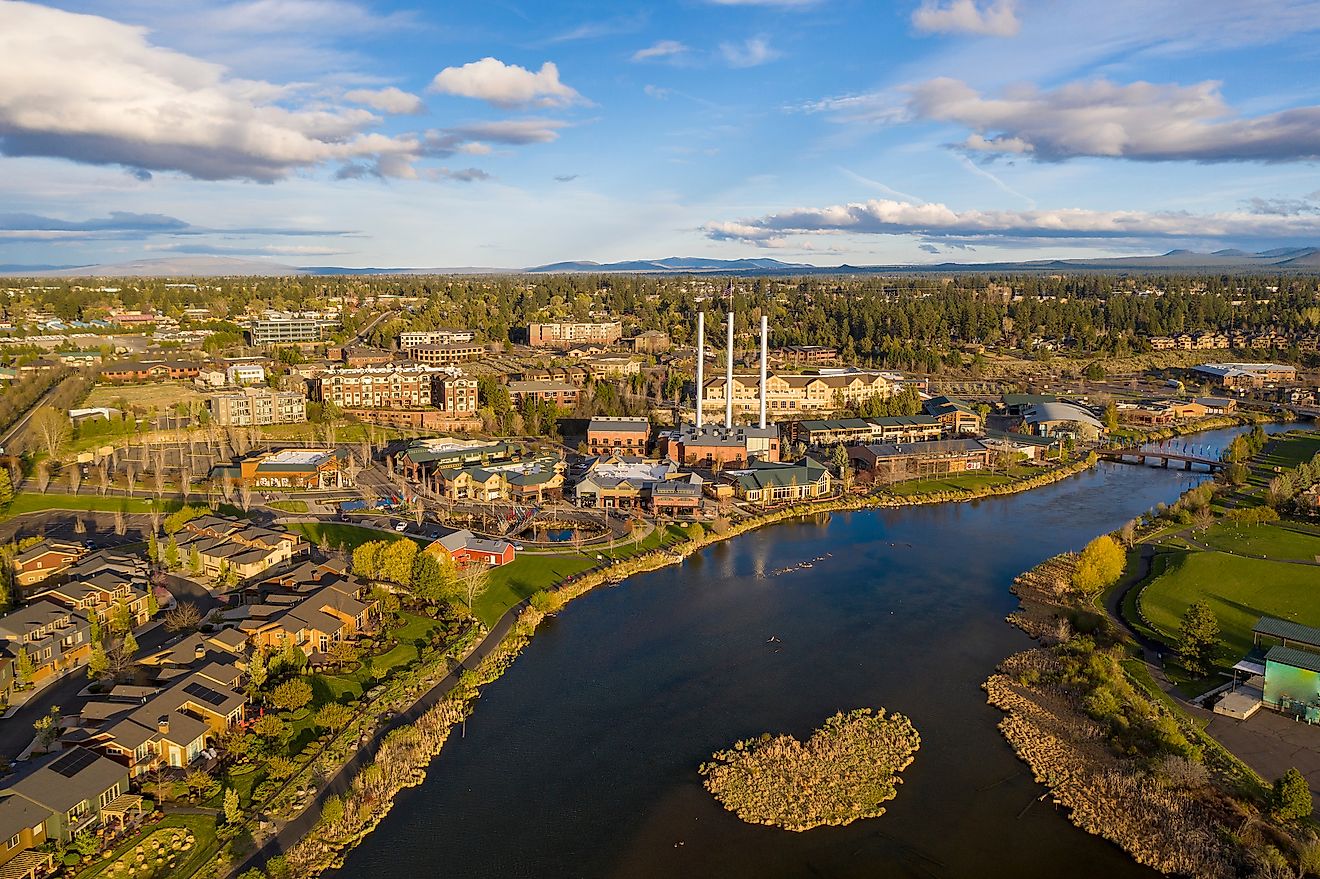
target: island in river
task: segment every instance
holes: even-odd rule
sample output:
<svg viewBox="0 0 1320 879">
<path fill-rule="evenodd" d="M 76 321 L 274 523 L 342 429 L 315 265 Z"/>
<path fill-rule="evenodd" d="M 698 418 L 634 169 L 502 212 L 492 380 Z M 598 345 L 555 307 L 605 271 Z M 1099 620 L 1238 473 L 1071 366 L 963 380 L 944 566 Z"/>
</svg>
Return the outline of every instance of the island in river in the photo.
<svg viewBox="0 0 1320 879">
<path fill-rule="evenodd" d="M 1017 574 L 1182 493 L 1205 475 L 1104 463 L 1074 478 L 1026 493 L 972 503 L 866 511 L 782 524 L 713 546 L 680 565 L 631 578 L 622 587 L 591 592 L 545 623 L 514 666 L 485 690 L 462 736 L 451 739 L 420 786 L 402 792 L 387 818 L 349 856 L 339 875 L 387 879 L 439 872 L 460 876 L 772 876 L 1055 877 L 1134 877 L 1155 875 L 1111 844 L 1074 828 L 1050 804 L 995 728 L 1002 715 L 986 703 L 981 681 L 1004 657 L 1028 646 L 1027 637 L 1002 621 L 1017 605 L 1008 587 Z M 905 772 L 903 791 L 881 820 L 794 834 L 747 824 L 720 808 L 703 789 L 694 767 L 728 742 L 772 729 L 806 737 L 821 717 L 856 704 L 883 705 L 910 718 L 922 734 L 922 757 Z M 823 558 L 808 569 L 771 577 L 805 558 Z M 1224 444 L 1231 431 L 1202 436 L 1204 442 Z"/>
</svg>

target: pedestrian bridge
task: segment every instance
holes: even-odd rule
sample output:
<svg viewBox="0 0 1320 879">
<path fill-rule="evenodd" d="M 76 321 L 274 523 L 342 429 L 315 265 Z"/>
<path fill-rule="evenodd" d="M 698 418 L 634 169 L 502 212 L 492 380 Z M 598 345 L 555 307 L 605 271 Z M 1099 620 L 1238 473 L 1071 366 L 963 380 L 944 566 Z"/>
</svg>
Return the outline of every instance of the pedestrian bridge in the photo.
<svg viewBox="0 0 1320 879">
<path fill-rule="evenodd" d="M 1204 467 L 1210 472 L 1216 472 L 1225 468 L 1225 463 L 1221 460 L 1197 453 L 1177 450 L 1145 447 L 1126 447 L 1122 448 L 1102 450 L 1098 457 L 1116 462 L 1143 465 L 1153 465 L 1168 468 L 1171 462 L 1181 465 L 1184 470 L 1192 470 L 1195 464 Z"/>
</svg>

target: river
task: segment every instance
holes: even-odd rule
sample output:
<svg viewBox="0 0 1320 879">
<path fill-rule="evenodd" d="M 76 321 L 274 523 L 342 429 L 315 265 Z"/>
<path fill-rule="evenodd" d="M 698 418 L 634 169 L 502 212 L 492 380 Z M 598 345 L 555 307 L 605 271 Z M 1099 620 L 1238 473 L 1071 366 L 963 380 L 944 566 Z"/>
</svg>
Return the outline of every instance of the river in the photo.
<svg viewBox="0 0 1320 879">
<path fill-rule="evenodd" d="M 1001 659 L 1031 643 L 1003 619 L 1017 605 L 1008 588 L 1014 576 L 1057 552 L 1073 548 L 1197 484 L 1205 474 L 1103 463 L 1092 471 L 1028 493 L 977 502 L 850 513 L 774 526 L 713 546 L 685 562 L 582 597 L 545 624 L 510 670 L 484 691 L 462 736 L 453 736 L 421 786 L 402 792 L 393 810 L 350 856 L 339 876 L 402 879 L 423 876 L 484 877 L 929 877 L 1118 879 L 1155 876 L 1108 843 L 1074 828 L 1051 805 L 995 728 L 1002 715 L 986 704 L 981 684 Z M 884 817 L 799 834 L 746 824 L 720 808 L 701 786 L 697 765 L 735 740 L 773 730 L 805 737 L 832 712 L 876 705 L 910 716 L 922 737 L 922 746 Z M 1237 430 L 1198 435 L 1201 444 L 1223 445 Z M 819 557 L 809 568 L 773 573 Z"/>
</svg>

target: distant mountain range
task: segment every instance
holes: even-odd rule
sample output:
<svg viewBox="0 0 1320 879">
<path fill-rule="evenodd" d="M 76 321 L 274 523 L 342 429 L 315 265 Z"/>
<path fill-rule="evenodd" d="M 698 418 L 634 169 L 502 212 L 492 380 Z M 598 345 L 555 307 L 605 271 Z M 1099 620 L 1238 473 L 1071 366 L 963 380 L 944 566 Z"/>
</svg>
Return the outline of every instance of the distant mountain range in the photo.
<svg viewBox="0 0 1320 879">
<path fill-rule="evenodd" d="M 409 268 L 405 267 L 356 268 L 328 266 L 299 267 L 260 260 L 210 256 L 151 259 L 122 263 L 80 266 L 32 265 L 0 265 L 0 275 L 40 277 L 191 277 L 321 275 L 536 274 L 573 273 L 674 274 L 707 274 L 736 276 L 781 275 L 895 274 L 904 273 L 1117 271 L 1122 272 L 1267 272 L 1320 270 L 1320 247 L 1276 248 L 1255 253 L 1232 249 L 1201 253 L 1181 249 L 1150 256 L 1040 260 L 1035 261 L 852 266 L 819 266 L 761 258 L 726 260 L 686 257 L 599 263 L 588 261 L 569 261 L 524 268 L 464 267 Z"/>
</svg>

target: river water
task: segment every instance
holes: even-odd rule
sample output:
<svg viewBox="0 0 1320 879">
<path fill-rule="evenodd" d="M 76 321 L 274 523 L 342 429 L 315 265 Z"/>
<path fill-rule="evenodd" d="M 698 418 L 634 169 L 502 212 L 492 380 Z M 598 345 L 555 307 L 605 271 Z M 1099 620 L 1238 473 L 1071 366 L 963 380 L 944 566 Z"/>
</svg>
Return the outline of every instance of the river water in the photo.
<svg viewBox="0 0 1320 879">
<path fill-rule="evenodd" d="M 1031 643 L 1003 620 L 1017 605 L 1008 589 L 1014 576 L 1057 552 L 1073 548 L 1197 484 L 1205 474 L 1103 463 L 1088 473 L 1028 493 L 970 503 L 851 513 L 774 526 L 711 547 L 683 563 L 584 596 L 546 623 L 507 674 L 484 691 L 463 734 L 452 737 L 421 786 L 404 792 L 382 824 L 350 856 L 339 876 L 402 879 L 416 877 L 930 877 L 1114 879 L 1155 876 L 1112 845 L 1073 828 L 1054 808 L 997 731 L 1001 713 L 986 704 L 980 685 L 1003 657 Z M 800 834 L 746 824 L 720 808 L 701 786 L 697 765 L 734 741 L 772 730 L 804 737 L 837 710 L 876 705 L 909 715 L 922 737 L 922 746 L 884 817 Z M 1237 430 L 1200 434 L 1198 442 L 1222 446 Z M 776 573 L 815 558 L 811 567 Z"/>
</svg>

